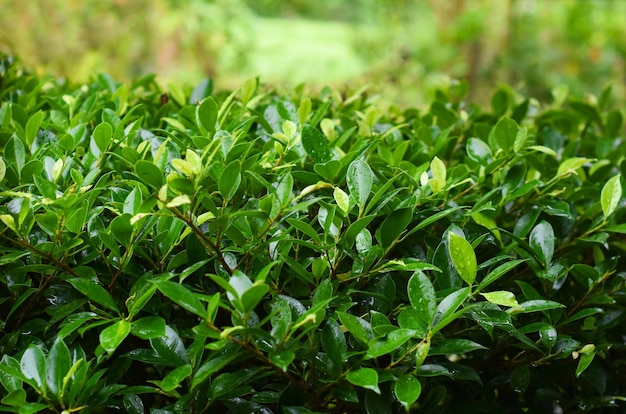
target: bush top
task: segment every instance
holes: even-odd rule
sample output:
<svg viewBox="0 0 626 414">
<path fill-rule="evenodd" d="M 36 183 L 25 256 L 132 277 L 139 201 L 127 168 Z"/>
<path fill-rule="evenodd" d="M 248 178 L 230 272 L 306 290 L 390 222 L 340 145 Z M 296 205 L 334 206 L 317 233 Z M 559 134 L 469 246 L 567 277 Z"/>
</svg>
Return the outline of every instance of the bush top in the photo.
<svg viewBox="0 0 626 414">
<path fill-rule="evenodd" d="M 623 406 L 625 300 L 623 170 L 623 114 L 613 104 L 609 88 L 598 98 L 579 99 L 558 94 L 550 104 L 523 97 L 504 86 L 493 96 L 490 109 L 466 103 L 464 82 L 440 93 L 427 110 L 382 107 L 364 90 L 325 90 L 311 97 L 301 88 L 280 91 L 251 80 L 232 93 L 214 92 L 208 79 L 192 90 L 162 90 L 150 76 L 122 85 L 104 74 L 83 86 L 32 76 L 5 56 L 0 63 L 0 261 L 1 317 L 0 410 L 14 412 L 64 411 L 191 412 L 391 412 L 418 409 L 422 412 L 552 412 Z"/>
</svg>

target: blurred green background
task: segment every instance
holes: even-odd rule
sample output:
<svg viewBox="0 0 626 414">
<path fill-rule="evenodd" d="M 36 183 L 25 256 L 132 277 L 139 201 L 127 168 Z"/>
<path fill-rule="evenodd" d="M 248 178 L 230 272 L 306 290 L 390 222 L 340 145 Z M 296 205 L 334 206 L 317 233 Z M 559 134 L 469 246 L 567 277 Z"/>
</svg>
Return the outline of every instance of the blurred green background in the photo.
<svg viewBox="0 0 626 414">
<path fill-rule="evenodd" d="M 500 84 L 508 84 L 516 91 L 543 99 L 548 98 L 553 87 L 564 84 L 575 94 L 597 94 L 608 85 L 612 85 L 619 99 L 626 96 L 626 0 L 218 0 L 0 0 L 0 51 L 16 54 L 27 66 L 39 71 L 84 82 L 98 72 L 108 72 L 118 79 L 126 80 L 148 73 L 156 73 L 160 82 L 194 85 L 204 77 L 211 76 L 218 88 L 234 88 L 250 77 L 259 76 L 262 82 L 294 84 L 305 82 L 313 86 L 332 85 L 367 85 L 385 99 L 399 105 L 420 106 L 429 101 L 437 88 L 445 88 L 457 79 L 467 80 L 470 86 L 469 98 L 483 104 Z"/>
</svg>

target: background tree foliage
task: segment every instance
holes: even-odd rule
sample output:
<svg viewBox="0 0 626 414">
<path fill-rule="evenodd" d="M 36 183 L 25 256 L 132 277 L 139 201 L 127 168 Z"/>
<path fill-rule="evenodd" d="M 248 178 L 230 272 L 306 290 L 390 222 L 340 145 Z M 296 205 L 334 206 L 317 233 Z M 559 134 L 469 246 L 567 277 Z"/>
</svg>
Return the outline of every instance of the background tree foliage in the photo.
<svg viewBox="0 0 626 414">
<path fill-rule="evenodd" d="M 85 80 L 95 71 L 105 71 L 126 81 L 142 73 L 157 72 L 163 82 L 188 82 L 192 85 L 210 75 L 226 88 L 235 88 L 247 78 L 259 75 L 264 81 L 297 83 L 303 81 L 320 86 L 351 81 L 356 85 L 368 83 L 392 101 L 410 105 L 425 105 L 432 99 L 437 88 L 443 87 L 453 79 L 468 79 L 471 100 L 487 103 L 499 82 L 536 97 L 547 98 L 555 85 L 566 84 L 577 94 L 598 93 L 609 83 L 613 83 L 616 95 L 623 98 L 626 73 L 626 36 L 623 18 L 626 13 L 626 3 L 619 0 L 589 1 L 486 0 L 422 1 L 368 0 L 309 2 L 299 1 L 192 0 L 183 2 L 160 0 L 63 1 L 59 0 L 23 2 L 0 0 L 0 49 L 22 56 L 25 62 L 55 74 Z"/>
</svg>

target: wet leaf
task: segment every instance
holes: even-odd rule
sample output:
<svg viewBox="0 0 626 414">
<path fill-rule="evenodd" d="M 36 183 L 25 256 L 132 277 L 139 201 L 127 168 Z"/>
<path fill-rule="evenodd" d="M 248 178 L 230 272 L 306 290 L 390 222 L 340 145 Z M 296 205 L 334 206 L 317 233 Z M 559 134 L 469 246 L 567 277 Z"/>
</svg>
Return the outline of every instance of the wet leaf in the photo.
<svg viewBox="0 0 626 414">
<path fill-rule="evenodd" d="M 378 386 L 378 375 L 377 371 L 371 368 L 361 368 L 354 371 L 349 371 L 345 378 L 351 383 L 360 387 L 371 390 L 380 395 L 380 390 Z"/>
<path fill-rule="evenodd" d="M 455 268 L 461 277 L 468 285 L 472 285 L 476 277 L 477 271 L 477 265 L 475 253 L 470 243 L 466 241 L 464 237 L 460 236 L 453 232 L 448 232 L 449 238 L 448 249 L 449 255 Z"/>
<path fill-rule="evenodd" d="M 611 215 L 616 209 L 622 196 L 621 175 L 616 175 L 607 181 L 603 187 L 601 193 L 601 205 L 604 216 L 607 217 Z"/>
</svg>

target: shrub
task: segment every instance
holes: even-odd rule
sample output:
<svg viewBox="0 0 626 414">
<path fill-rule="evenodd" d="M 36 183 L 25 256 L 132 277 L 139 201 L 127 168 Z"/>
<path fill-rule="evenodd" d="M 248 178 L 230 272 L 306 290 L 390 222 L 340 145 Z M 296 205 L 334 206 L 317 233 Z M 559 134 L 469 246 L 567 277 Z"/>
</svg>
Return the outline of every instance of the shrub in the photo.
<svg viewBox="0 0 626 414">
<path fill-rule="evenodd" d="M 209 80 L 192 90 L 161 90 L 151 76 L 123 85 L 103 74 L 83 86 L 30 75 L 7 56 L 0 63 L 0 165 L 1 313 L 0 410 L 11 412 L 226 412 L 237 413 L 376 412 L 577 412 L 626 407 L 624 234 L 622 113 L 612 108 L 610 91 L 586 100 L 557 95 L 552 103 L 540 103 L 499 89 L 487 110 L 464 102 L 464 83 L 439 94 L 428 110 L 384 108 L 363 90 L 342 92 L 327 89 L 312 97 L 301 88 L 281 92 L 251 80 L 232 93 L 213 93 Z"/>
</svg>

